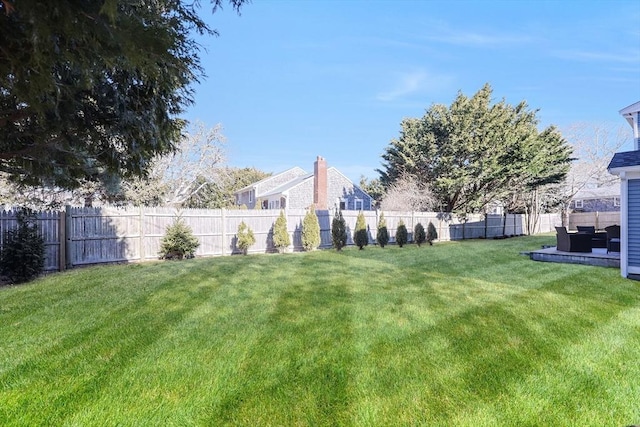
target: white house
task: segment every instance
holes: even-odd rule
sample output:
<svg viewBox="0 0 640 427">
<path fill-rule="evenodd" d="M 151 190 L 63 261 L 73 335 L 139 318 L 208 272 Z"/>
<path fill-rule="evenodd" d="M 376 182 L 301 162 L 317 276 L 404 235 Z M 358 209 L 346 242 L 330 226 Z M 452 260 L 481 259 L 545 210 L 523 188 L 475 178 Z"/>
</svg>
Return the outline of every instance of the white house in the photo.
<svg viewBox="0 0 640 427">
<path fill-rule="evenodd" d="M 634 151 L 616 153 L 612 159 L 608 167 L 609 172 L 620 177 L 621 181 L 620 198 L 621 244 L 620 255 L 621 276 L 634 279 L 640 279 L 640 101 L 620 110 L 620 113 L 633 128 L 634 142 Z"/>
</svg>

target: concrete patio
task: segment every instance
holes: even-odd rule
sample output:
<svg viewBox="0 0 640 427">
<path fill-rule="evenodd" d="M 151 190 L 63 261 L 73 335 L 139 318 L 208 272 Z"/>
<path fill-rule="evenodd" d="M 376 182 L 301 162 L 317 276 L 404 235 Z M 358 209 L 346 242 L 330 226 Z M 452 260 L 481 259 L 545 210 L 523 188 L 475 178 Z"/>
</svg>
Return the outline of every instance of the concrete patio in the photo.
<svg viewBox="0 0 640 427">
<path fill-rule="evenodd" d="M 553 246 L 530 252 L 529 254 L 531 259 L 537 261 L 589 265 L 607 267 L 620 268 L 620 252 L 613 252 L 607 253 L 606 248 L 594 248 L 591 253 L 565 252 L 559 251 Z"/>
</svg>

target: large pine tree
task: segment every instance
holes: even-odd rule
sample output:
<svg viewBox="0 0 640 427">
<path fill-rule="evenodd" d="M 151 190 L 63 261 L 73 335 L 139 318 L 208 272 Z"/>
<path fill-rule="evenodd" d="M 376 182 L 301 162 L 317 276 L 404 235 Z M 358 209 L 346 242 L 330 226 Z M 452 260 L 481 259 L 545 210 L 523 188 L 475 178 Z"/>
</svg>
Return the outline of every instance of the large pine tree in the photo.
<svg viewBox="0 0 640 427">
<path fill-rule="evenodd" d="M 400 137 L 391 141 L 383 155 L 384 169 L 380 170 L 382 182 L 388 186 L 404 177 L 409 176 L 427 185 L 435 197 L 441 210 L 448 212 L 471 212 L 480 211 L 489 203 L 502 198 L 510 191 L 526 191 L 548 184 L 561 182 L 568 172 L 571 159 L 571 148 L 552 125 L 539 133 L 536 111 L 530 109 L 524 101 L 514 106 L 503 101 L 492 103 L 492 88 L 487 84 L 470 98 L 460 92 L 450 106 L 439 104 L 432 105 L 421 118 L 409 118 L 402 121 Z"/>
<path fill-rule="evenodd" d="M 174 152 L 185 122 L 179 116 L 193 101 L 193 86 L 203 75 L 199 58 L 200 45 L 195 38 L 195 34 L 215 34 L 198 15 L 197 2 L 170 1 L 58 0 L 50 3 L 33 0 L 0 1 L 0 172 L 6 172 L 11 180 L 28 184 L 75 188 L 85 180 L 107 182 L 121 177 L 144 174 L 153 157 Z M 246 0 L 229 0 L 237 10 Z M 212 0 L 214 11 L 225 0 Z"/>
</svg>

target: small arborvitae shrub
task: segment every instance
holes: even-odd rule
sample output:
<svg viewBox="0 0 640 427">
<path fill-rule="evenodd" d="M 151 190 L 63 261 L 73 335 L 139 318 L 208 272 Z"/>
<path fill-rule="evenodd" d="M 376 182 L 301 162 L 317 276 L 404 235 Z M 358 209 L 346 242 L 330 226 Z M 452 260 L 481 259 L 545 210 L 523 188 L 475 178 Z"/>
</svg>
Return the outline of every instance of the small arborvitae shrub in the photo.
<svg viewBox="0 0 640 427">
<path fill-rule="evenodd" d="M 414 240 L 416 244 L 420 247 L 426 240 L 426 233 L 424 228 L 422 224 L 418 222 L 414 228 Z"/>
<path fill-rule="evenodd" d="M 335 215 L 332 221 L 332 226 L 331 230 L 332 236 L 332 243 L 334 247 L 339 251 L 346 246 L 347 240 L 346 223 L 340 210 L 338 210 Z"/>
<path fill-rule="evenodd" d="M 362 250 L 364 246 L 368 245 L 368 237 L 366 221 L 362 210 L 358 215 L 356 222 L 354 234 L 354 241 L 360 250 Z"/>
<path fill-rule="evenodd" d="M 432 222 L 429 222 L 427 229 L 426 235 L 426 239 L 430 246 L 431 244 L 432 246 L 432 242 L 438 238 L 438 235 L 435 227 Z"/>
<path fill-rule="evenodd" d="M 161 245 L 159 253 L 161 259 L 176 259 L 180 260 L 184 258 L 194 258 L 196 249 L 201 245 L 198 240 L 193 234 L 192 229 L 180 219 L 177 219 L 173 224 L 167 227 L 165 234 L 161 242 Z"/>
<path fill-rule="evenodd" d="M 36 215 L 33 211 L 26 209 L 18 212 L 17 217 L 17 228 L 6 232 L 4 244 L 0 253 L 0 274 L 4 276 L 13 283 L 23 283 L 31 280 L 37 277 L 44 269 L 45 253 L 45 246 L 43 237 L 39 233 L 36 222 Z"/>
<path fill-rule="evenodd" d="M 237 235 L 237 247 L 246 255 L 249 249 L 256 241 L 253 230 L 249 227 L 242 221 L 239 225 Z"/>
<path fill-rule="evenodd" d="M 315 207 L 312 206 L 308 211 L 305 216 L 303 220 L 302 229 L 302 245 L 306 251 L 312 251 L 318 248 L 321 242 L 320 228 L 318 218 L 315 212 Z"/>
<path fill-rule="evenodd" d="M 388 244 L 389 240 L 389 235 L 387 227 L 385 218 L 383 213 L 381 213 L 379 220 L 376 238 L 377 243 L 383 248 Z"/>
<path fill-rule="evenodd" d="M 406 227 L 403 221 L 401 220 L 400 220 L 396 230 L 396 242 L 398 246 L 402 247 L 407 243 L 408 239 L 408 232 Z"/>
<path fill-rule="evenodd" d="M 285 216 L 283 211 L 281 209 L 280 214 L 275 223 L 273 229 L 273 241 L 274 245 L 280 253 L 284 253 L 291 243 L 290 237 L 287 228 L 287 224 Z"/>
</svg>

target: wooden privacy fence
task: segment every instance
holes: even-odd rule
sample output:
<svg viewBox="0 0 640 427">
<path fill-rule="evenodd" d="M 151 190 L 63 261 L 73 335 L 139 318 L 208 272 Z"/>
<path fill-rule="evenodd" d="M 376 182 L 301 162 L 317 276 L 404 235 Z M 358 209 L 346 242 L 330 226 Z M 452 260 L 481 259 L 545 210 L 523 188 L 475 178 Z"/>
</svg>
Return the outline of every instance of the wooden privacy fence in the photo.
<svg viewBox="0 0 640 427">
<path fill-rule="evenodd" d="M 63 212 L 42 212 L 38 214 L 38 224 L 45 241 L 46 253 L 45 269 L 50 272 L 82 265 L 121 262 L 135 262 L 158 259 L 158 252 L 167 227 L 180 218 L 190 227 L 200 243 L 195 256 L 222 256 L 241 252 L 236 247 L 236 235 L 239 224 L 243 221 L 252 229 L 257 242 L 249 249 L 250 253 L 276 252 L 273 242 L 273 226 L 281 210 L 234 210 L 218 209 L 212 210 L 160 208 L 118 208 L 112 207 L 78 208 L 67 207 Z M 431 221 L 437 230 L 439 241 L 457 240 L 473 238 L 491 238 L 504 235 L 520 235 L 526 232 L 526 217 L 522 215 L 468 215 L 464 223 L 452 215 L 422 212 L 384 212 L 391 243 L 395 243 L 395 232 L 400 220 L 404 221 L 409 233 L 409 241 L 413 240 L 413 229 L 418 222 L 426 228 Z M 302 251 L 302 224 L 306 211 L 301 209 L 286 209 L 285 213 L 289 233 L 292 239 L 291 251 Z M 317 214 L 321 232 L 321 248 L 331 247 L 331 223 L 334 215 L 334 211 L 318 210 Z M 17 225 L 16 211 L 0 211 L 0 248 L 6 232 Z M 535 233 L 552 231 L 554 226 L 561 224 L 561 217 L 556 214 L 542 215 L 535 229 Z M 380 211 L 364 211 L 370 243 L 375 242 Z M 353 244 L 353 237 L 358 211 L 342 211 L 347 225 L 348 244 Z"/>
<path fill-rule="evenodd" d="M 568 228 L 571 230 L 576 230 L 578 226 L 594 226 L 598 229 L 603 229 L 608 226 L 613 225 L 620 225 L 620 211 L 616 212 L 595 212 L 573 213 L 569 214 L 569 223 Z"/>
</svg>

